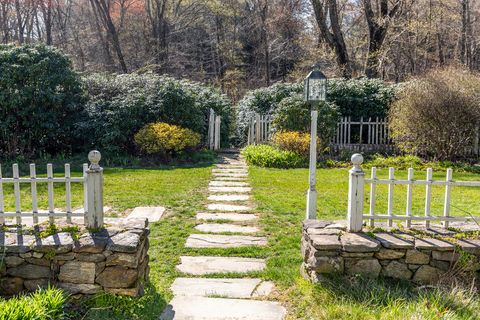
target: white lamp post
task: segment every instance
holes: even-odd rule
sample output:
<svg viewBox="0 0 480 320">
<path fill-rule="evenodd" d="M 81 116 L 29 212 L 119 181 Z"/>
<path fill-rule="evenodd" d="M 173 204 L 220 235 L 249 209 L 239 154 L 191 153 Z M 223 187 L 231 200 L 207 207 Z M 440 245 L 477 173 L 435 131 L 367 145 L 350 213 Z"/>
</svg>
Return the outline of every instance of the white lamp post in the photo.
<svg viewBox="0 0 480 320">
<path fill-rule="evenodd" d="M 316 176 L 317 154 L 317 127 L 318 111 L 313 108 L 321 102 L 326 100 L 327 77 L 319 70 L 319 66 L 315 64 L 314 68 L 305 79 L 304 100 L 311 105 L 311 132 L 310 151 L 309 174 L 309 188 L 307 194 L 306 219 L 316 219 Z"/>
</svg>

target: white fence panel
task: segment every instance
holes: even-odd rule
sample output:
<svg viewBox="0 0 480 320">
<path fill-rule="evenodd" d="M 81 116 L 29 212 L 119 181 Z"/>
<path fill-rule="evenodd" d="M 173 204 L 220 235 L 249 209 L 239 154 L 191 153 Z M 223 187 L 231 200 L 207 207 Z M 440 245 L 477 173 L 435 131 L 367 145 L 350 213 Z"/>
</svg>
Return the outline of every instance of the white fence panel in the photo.
<svg viewBox="0 0 480 320">
<path fill-rule="evenodd" d="M 213 109 L 210 109 L 210 112 L 208 122 L 208 132 L 207 139 L 208 145 L 210 150 L 219 150 L 221 146 L 220 144 L 221 134 L 220 135 L 221 129 L 221 116 L 216 115 Z"/>
<path fill-rule="evenodd" d="M 103 169 L 98 165 L 102 155 L 97 151 L 93 151 L 89 153 L 90 167 L 86 164 L 83 165 L 83 176 L 79 177 L 72 177 L 69 163 L 65 165 L 65 173 L 64 177 L 54 177 L 53 164 L 47 164 L 47 175 L 45 178 L 37 177 L 35 164 L 30 164 L 29 169 L 30 177 L 20 177 L 18 164 L 12 164 L 12 178 L 7 178 L 2 176 L 2 168 L 0 164 L 0 224 L 6 224 L 6 218 L 15 218 L 15 223 L 21 225 L 23 218 L 31 217 L 34 225 L 39 223 L 39 217 L 48 217 L 50 223 L 54 223 L 56 218 L 65 217 L 68 223 L 71 223 L 71 217 L 83 217 L 87 227 L 98 228 L 103 226 Z M 84 208 L 78 212 L 72 212 L 71 202 L 72 196 L 72 192 L 71 183 L 83 183 Z M 54 184 L 65 184 L 65 201 L 66 207 L 65 211 L 61 211 L 55 208 Z M 29 184 L 31 192 L 31 211 L 21 209 L 21 184 Z M 38 207 L 38 193 L 37 186 L 42 183 L 47 184 L 48 210 L 40 210 Z M 6 203 L 5 205 L 4 185 L 13 184 L 13 191 L 15 211 L 5 211 Z"/>
<path fill-rule="evenodd" d="M 430 226 L 430 221 L 439 221 L 443 222 L 444 227 L 448 227 L 450 221 L 468 221 L 472 220 L 479 221 L 480 217 L 453 217 L 450 215 L 451 203 L 451 188 L 457 186 L 480 187 L 480 181 L 457 181 L 453 180 L 453 170 L 448 168 L 445 180 L 433 180 L 432 175 L 432 168 L 427 168 L 426 180 L 415 180 L 413 167 L 408 170 L 408 180 L 394 179 L 394 168 L 389 169 L 389 179 L 377 179 L 376 168 L 372 168 L 371 178 L 364 180 L 365 184 L 371 184 L 369 210 L 368 214 L 363 214 L 363 202 L 364 184 L 351 181 L 358 181 L 364 174 L 360 166 L 363 161 L 363 157 L 357 153 L 351 157 L 354 164 L 354 169 L 350 170 L 349 202 L 348 207 L 349 230 L 354 232 L 361 231 L 363 220 L 369 220 L 371 228 L 375 226 L 375 220 L 387 220 L 389 226 L 392 226 L 394 220 L 398 220 L 405 221 L 407 227 L 411 227 L 412 221 L 424 221 L 427 228 Z M 431 216 L 431 198 L 432 186 L 441 186 L 445 187 L 445 193 L 443 209 L 443 216 Z M 426 193 L 424 216 L 413 215 L 412 208 L 412 200 L 413 186 L 425 186 Z M 407 185 L 406 204 L 406 209 L 404 215 L 393 214 L 394 185 Z M 380 214 L 375 211 L 376 205 L 375 200 L 376 190 L 376 186 L 381 184 L 388 185 L 388 205 L 387 214 Z M 362 225 L 357 221 L 362 221 Z"/>
<path fill-rule="evenodd" d="M 249 122 L 247 132 L 247 144 L 249 145 L 256 144 L 260 144 L 269 142 L 272 136 L 272 118 L 269 114 L 261 115 L 257 113 L 253 116 L 252 116 Z"/>
</svg>

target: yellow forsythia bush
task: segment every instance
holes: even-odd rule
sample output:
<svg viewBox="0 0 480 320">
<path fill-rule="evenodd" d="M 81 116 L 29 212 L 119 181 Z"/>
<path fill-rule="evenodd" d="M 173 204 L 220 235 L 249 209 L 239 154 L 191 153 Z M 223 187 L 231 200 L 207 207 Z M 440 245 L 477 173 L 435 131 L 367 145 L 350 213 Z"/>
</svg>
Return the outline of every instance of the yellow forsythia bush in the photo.
<svg viewBox="0 0 480 320">
<path fill-rule="evenodd" d="M 194 148 L 200 144 L 201 139 L 201 135 L 189 129 L 184 128 L 166 123 L 160 122 L 148 124 L 135 134 L 134 139 L 136 144 L 140 149 L 143 152 L 147 154 L 164 154 L 185 151 L 183 150 Z"/>
<path fill-rule="evenodd" d="M 310 144 L 310 134 L 294 131 L 282 131 L 275 133 L 272 137 L 272 143 L 281 149 L 291 151 L 307 157 L 309 156 Z M 317 139 L 317 151 L 321 150 L 320 149 L 320 139 Z"/>
</svg>

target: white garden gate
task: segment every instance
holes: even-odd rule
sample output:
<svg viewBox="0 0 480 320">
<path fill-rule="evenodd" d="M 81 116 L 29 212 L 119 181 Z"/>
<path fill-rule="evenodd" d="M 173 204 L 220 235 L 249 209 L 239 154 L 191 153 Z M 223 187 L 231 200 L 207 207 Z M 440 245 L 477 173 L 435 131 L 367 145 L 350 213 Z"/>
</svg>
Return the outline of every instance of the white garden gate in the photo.
<svg viewBox="0 0 480 320">
<path fill-rule="evenodd" d="M 218 150 L 220 149 L 221 131 L 221 116 L 216 115 L 214 110 L 210 108 L 210 112 L 208 122 L 208 128 L 207 143 L 210 150 Z"/>
<path fill-rule="evenodd" d="M 71 177 L 71 171 L 70 164 L 65 164 L 64 168 L 65 172 L 64 177 L 54 177 L 53 164 L 47 164 L 47 177 L 36 177 L 36 164 L 30 164 L 30 177 L 20 177 L 18 164 L 12 164 L 12 178 L 3 178 L 0 164 L 0 225 L 5 223 L 7 218 L 15 218 L 15 224 L 22 225 L 22 218 L 28 217 L 32 217 L 34 225 L 39 223 L 39 217 L 48 217 L 50 223 L 54 224 L 55 218 L 66 217 L 67 223 L 72 223 L 72 217 L 83 217 L 87 227 L 92 228 L 99 228 L 103 226 L 103 218 L 104 214 L 103 203 L 103 169 L 98 165 L 102 155 L 97 151 L 91 151 L 88 156 L 91 165 L 83 164 L 83 175 L 78 177 Z M 71 199 L 72 199 L 71 186 L 72 183 L 79 183 L 83 184 L 84 208 L 76 211 L 72 210 Z M 61 211 L 55 208 L 54 195 L 54 184 L 65 184 L 65 200 L 66 206 L 65 211 Z M 48 210 L 41 210 L 38 206 L 38 198 L 37 185 L 42 183 L 47 184 L 48 202 Z M 15 211 L 5 211 L 4 185 L 13 184 L 14 203 Z M 27 209 L 22 209 L 21 200 L 21 184 L 29 184 L 31 192 L 31 208 Z"/>
<path fill-rule="evenodd" d="M 269 142 L 271 138 L 272 134 L 272 118 L 269 114 L 262 115 L 256 112 L 255 115 L 251 117 L 248 123 L 247 143 L 248 145 L 255 144 L 260 144 Z"/>
</svg>

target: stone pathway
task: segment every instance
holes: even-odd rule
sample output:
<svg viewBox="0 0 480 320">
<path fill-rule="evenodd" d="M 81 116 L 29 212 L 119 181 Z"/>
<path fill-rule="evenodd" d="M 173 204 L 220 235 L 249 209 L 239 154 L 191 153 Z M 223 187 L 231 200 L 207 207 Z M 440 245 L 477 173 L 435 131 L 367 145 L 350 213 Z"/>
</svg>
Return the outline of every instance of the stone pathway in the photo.
<svg viewBox="0 0 480 320">
<path fill-rule="evenodd" d="M 267 300 L 274 287 L 272 282 L 248 278 L 217 278 L 224 274 L 243 274 L 262 271 L 267 266 L 264 259 L 240 257 L 200 256 L 181 256 L 181 262 L 176 268 L 188 277 L 177 278 L 171 287 L 174 297 L 161 316 L 160 320 L 197 320 L 201 319 L 218 320 L 280 320 L 284 318 L 286 310 L 277 302 Z M 250 195 L 251 188 L 248 182 L 248 169 L 244 161 L 237 155 L 224 155 L 222 163 L 212 170 L 213 178 L 209 185 L 209 201 L 205 212 L 198 212 L 196 216 L 198 224 L 195 228 L 199 233 L 191 234 L 184 245 L 188 248 L 232 248 L 262 246 L 267 245 L 267 238 L 255 235 L 261 230 L 254 224 L 258 218 L 255 214 Z M 214 274 L 216 278 L 207 278 Z"/>
</svg>

